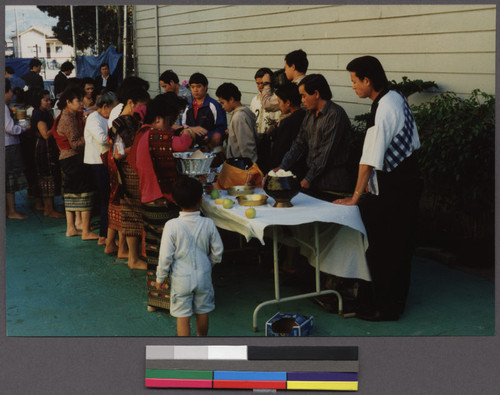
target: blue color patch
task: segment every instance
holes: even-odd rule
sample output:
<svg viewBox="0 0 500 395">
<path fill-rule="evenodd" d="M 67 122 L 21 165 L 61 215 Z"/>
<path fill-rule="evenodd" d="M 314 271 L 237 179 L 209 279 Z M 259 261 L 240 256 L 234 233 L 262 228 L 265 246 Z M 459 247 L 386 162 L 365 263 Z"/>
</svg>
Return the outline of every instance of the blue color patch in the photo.
<svg viewBox="0 0 500 395">
<path fill-rule="evenodd" d="M 213 380 L 230 380 L 253 381 L 287 381 L 287 372 L 262 372 L 240 371 L 214 371 Z"/>
</svg>

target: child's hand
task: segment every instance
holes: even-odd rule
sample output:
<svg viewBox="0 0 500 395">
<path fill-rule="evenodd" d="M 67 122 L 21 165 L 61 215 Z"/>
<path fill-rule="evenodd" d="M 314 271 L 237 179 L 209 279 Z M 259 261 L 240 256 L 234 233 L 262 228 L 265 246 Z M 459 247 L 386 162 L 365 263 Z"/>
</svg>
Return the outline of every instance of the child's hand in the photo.
<svg viewBox="0 0 500 395">
<path fill-rule="evenodd" d="M 155 287 L 159 292 L 162 288 L 162 283 L 156 282 L 155 283 Z"/>
</svg>

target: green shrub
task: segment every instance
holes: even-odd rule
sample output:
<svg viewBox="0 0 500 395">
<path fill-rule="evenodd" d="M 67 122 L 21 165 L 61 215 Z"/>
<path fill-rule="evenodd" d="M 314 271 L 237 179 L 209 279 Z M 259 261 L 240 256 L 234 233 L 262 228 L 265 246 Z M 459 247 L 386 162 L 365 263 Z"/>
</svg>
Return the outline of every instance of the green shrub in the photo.
<svg viewBox="0 0 500 395">
<path fill-rule="evenodd" d="M 417 151 L 421 174 L 424 180 L 426 194 L 440 197 L 441 203 L 458 214 L 477 215 L 491 215 L 493 211 L 494 185 L 494 146 L 495 124 L 495 97 L 475 89 L 468 98 L 460 98 L 454 93 L 443 93 L 428 102 L 412 108 L 419 131 L 422 147 Z"/>
</svg>

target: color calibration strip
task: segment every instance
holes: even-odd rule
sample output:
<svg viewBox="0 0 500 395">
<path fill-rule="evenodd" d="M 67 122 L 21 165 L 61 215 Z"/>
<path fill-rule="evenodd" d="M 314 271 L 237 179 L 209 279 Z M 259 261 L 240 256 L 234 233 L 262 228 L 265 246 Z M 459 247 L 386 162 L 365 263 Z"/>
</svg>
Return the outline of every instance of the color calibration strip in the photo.
<svg viewBox="0 0 500 395">
<path fill-rule="evenodd" d="M 357 391 L 359 366 L 358 355 L 358 347 L 288 346 L 276 347 L 254 346 L 146 346 L 146 388 L 201 388 L 224 389 L 256 389 Z"/>
</svg>

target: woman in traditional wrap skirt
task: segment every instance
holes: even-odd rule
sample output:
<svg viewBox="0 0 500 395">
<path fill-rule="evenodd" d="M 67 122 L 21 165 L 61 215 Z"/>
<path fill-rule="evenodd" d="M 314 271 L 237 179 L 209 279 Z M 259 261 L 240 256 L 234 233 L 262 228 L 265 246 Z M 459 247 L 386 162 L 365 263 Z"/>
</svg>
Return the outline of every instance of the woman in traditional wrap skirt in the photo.
<svg viewBox="0 0 500 395">
<path fill-rule="evenodd" d="M 188 129 L 184 129 L 179 136 L 175 136 L 172 126 L 180 113 L 188 103 L 173 92 L 169 92 L 158 96 L 148 104 L 145 119 L 145 124 L 138 133 L 129 158 L 132 166 L 137 169 L 140 180 L 142 211 L 146 236 L 147 271 L 148 277 L 147 283 L 148 291 L 148 310 L 153 312 L 156 308 L 169 309 L 170 305 L 170 296 L 169 281 L 161 292 L 156 291 L 155 284 L 159 249 L 163 228 L 167 221 L 178 216 L 179 209 L 172 199 L 171 192 L 172 185 L 178 175 L 174 164 L 173 151 L 185 151 L 193 144 L 195 134 Z"/>
<path fill-rule="evenodd" d="M 140 259 L 140 250 L 143 231 L 143 225 L 141 209 L 141 196 L 139 188 L 139 179 L 137 174 L 127 161 L 127 156 L 132 146 L 137 132 L 141 125 L 139 116 L 136 109 L 146 104 L 149 99 L 147 91 L 140 87 L 131 87 L 123 96 L 124 103 L 122 111 L 119 117 L 114 120 L 108 134 L 113 142 L 113 151 L 117 166 L 119 179 L 123 194 L 120 203 L 122 219 L 122 231 L 127 240 L 128 250 L 128 265 L 130 269 L 137 269 L 146 270 L 147 267 L 146 262 Z"/>
<path fill-rule="evenodd" d="M 54 120 L 51 111 L 52 106 L 49 91 L 45 90 L 35 92 L 33 99 L 33 105 L 34 109 L 31 118 L 31 128 L 34 132 L 36 136 L 35 158 L 39 187 L 43 201 L 44 216 L 55 218 L 65 218 L 65 215 L 55 210 L 53 198 L 61 194 L 61 171 L 59 163 L 59 150 L 51 130 Z"/>
<path fill-rule="evenodd" d="M 85 141 L 83 134 L 84 126 L 82 106 L 83 91 L 79 88 L 69 88 L 62 93 L 58 103 L 61 112 L 55 121 L 55 131 L 53 127 L 53 134 L 60 152 L 59 161 L 63 177 L 63 195 L 65 206 L 67 224 L 66 237 L 81 235 L 83 240 L 97 240 L 99 235 L 91 231 L 90 222 L 94 196 L 94 189 L 90 167 L 83 162 Z M 75 223 L 76 212 L 81 212 L 82 222 L 82 231 L 77 230 Z"/>
</svg>

